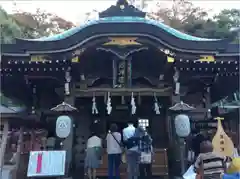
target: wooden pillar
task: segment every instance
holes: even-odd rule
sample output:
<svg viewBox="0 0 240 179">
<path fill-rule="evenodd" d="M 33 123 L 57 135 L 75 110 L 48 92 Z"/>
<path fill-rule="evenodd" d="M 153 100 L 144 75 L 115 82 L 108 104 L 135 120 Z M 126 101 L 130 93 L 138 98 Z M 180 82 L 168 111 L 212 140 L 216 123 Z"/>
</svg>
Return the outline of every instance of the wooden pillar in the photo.
<svg viewBox="0 0 240 179">
<path fill-rule="evenodd" d="M 30 151 L 35 149 L 34 143 L 35 137 L 35 131 L 33 130 L 31 130 L 30 135 Z"/>
<path fill-rule="evenodd" d="M 237 141 L 238 139 L 237 149 L 240 155 L 240 107 L 238 110 L 238 116 L 237 114 L 238 119 L 237 120 L 237 126 L 238 124 L 237 128 L 237 133 L 238 137 Z"/>
<path fill-rule="evenodd" d="M 66 169 L 66 176 L 69 176 L 69 174 L 71 166 L 72 160 L 73 144 L 73 136 L 74 138 L 73 131 L 74 121 L 73 116 L 70 116 L 71 120 L 71 131 L 68 137 L 62 141 L 62 149 L 65 150 L 66 150 L 66 165 L 65 163 Z M 75 100 L 75 94 L 73 90 L 71 94 L 72 95 L 66 96 L 65 97 L 65 102 L 66 102 L 71 105 L 74 106 Z"/>
<path fill-rule="evenodd" d="M 15 170 L 15 174 L 14 179 L 15 179 L 19 178 L 17 176 L 20 165 L 21 154 L 23 139 L 23 129 L 24 128 L 20 127 L 18 140 L 17 147 L 15 162 L 15 167 L 16 165 Z"/>
<path fill-rule="evenodd" d="M 2 174 L 2 170 L 4 165 L 4 161 L 5 153 L 7 142 L 8 137 L 9 125 L 8 120 L 4 120 L 3 123 L 4 126 L 1 140 L 0 156 L 0 174 Z M 1 121 L 2 123 L 2 120 Z"/>
</svg>

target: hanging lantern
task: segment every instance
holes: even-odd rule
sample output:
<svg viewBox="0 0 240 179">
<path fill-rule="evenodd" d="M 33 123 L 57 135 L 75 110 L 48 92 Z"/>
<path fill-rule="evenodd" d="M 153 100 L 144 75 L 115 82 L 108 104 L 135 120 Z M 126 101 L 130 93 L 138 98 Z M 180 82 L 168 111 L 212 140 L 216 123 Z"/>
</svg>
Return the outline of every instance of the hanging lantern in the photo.
<svg viewBox="0 0 240 179">
<path fill-rule="evenodd" d="M 56 125 L 56 135 L 60 138 L 64 138 L 68 137 L 71 131 L 72 127 L 71 128 L 72 122 L 72 121 L 70 117 L 68 116 L 60 116 L 57 118 Z"/>
<path fill-rule="evenodd" d="M 110 115 L 112 111 L 111 100 L 110 94 L 108 91 L 107 105 L 107 114 Z"/>
<path fill-rule="evenodd" d="M 132 92 L 131 101 L 131 113 L 133 116 L 136 112 L 136 108 L 135 99 L 133 94 Z"/>
<path fill-rule="evenodd" d="M 190 134 L 191 130 L 189 117 L 187 115 L 181 114 L 179 116 L 178 114 L 175 118 L 175 126 L 176 134 L 180 137 L 186 137 Z"/>
<path fill-rule="evenodd" d="M 92 101 L 93 102 L 92 105 L 92 114 L 98 114 L 98 110 L 96 104 L 96 99 L 94 95 Z"/>
</svg>

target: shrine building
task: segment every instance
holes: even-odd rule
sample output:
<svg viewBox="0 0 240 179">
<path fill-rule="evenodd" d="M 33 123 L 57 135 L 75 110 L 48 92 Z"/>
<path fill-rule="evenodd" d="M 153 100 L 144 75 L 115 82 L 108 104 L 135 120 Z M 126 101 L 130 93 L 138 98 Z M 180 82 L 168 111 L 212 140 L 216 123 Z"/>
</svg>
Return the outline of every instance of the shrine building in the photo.
<svg viewBox="0 0 240 179">
<path fill-rule="evenodd" d="M 21 103 L 21 110 L 8 111 L 11 105 L 15 107 L 12 103 L 1 107 L 1 120 L 9 123 L 5 130 L 11 133 L 20 129 L 23 133 L 22 142 L 32 141 L 25 145 L 26 151 L 33 150 L 34 140 L 31 131 L 38 130 L 45 137 L 56 137 L 55 131 L 57 118 L 62 115 L 69 115 L 72 120 L 72 128 L 71 133 L 67 138 L 56 140 L 57 146 L 67 151 L 67 167 L 66 175 L 72 176 L 83 167 L 84 161 L 86 142 L 92 130 L 97 130 L 101 137 L 105 137 L 112 123 L 116 123 L 121 131 L 130 120 L 136 125 L 147 127 L 153 139 L 153 145 L 155 152 L 152 168 L 153 176 L 162 176 L 167 178 L 171 175 L 178 175 L 180 163 L 177 137 L 174 124 L 174 117 L 181 112 L 188 114 L 193 132 L 196 127 L 208 130 L 208 123 L 217 123 L 211 118 L 221 115 L 225 116 L 224 127 L 231 132 L 239 133 L 239 116 L 235 110 L 221 112 L 225 106 L 218 102 L 227 96 L 239 95 L 239 83 L 239 44 L 233 44 L 232 40 L 236 34 L 226 39 L 210 39 L 191 36 L 170 27 L 160 22 L 148 19 L 146 13 L 127 3 L 127 1 L 120 0 L 115 4 L 99 14 L 99 19 L 90 21 L 57 35 L 36 39 L 15 39 L 15 43 L 1 45 L 1 97 L 15 99 Z M 97 176 L 107 176 L 107 158 L 104 154 L 103 163 L 97 172 Z M 37 150 L 46 148 L 45 144 L 40 140 Z M 126 175 L 126 167 L 123 163 L 121 167 L 121 175 Z M 24 140 L 24 131 L 31 136 Z M 240 139 L 236 139 L 237 146 Z"/>
</svg>

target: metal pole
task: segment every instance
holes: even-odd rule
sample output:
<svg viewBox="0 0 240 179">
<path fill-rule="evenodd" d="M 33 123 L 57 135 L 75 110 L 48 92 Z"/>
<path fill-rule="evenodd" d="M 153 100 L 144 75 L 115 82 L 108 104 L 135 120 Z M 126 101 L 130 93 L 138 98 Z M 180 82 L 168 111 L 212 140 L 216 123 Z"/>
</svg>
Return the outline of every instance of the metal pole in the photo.
<svg viewBox="0 0 240 179">
<path fill-rule="evenodd" d="M 180 145 L 180 160 L 181 164 L 180 162 L 181 167 L 180 165 L 181 169 L 181 176 L 186 172 L 185 161 L 185 139 L 183 138 L 178 139 L 181 141 L 179 141 Z"/>
</svg>

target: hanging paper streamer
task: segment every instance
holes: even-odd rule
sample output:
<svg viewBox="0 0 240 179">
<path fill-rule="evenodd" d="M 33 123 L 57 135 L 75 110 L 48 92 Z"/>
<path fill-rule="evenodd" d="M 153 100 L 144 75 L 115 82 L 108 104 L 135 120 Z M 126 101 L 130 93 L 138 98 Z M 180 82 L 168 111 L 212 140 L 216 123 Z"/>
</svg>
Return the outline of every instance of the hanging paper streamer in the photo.
<svg viewBox="0 0 240 179">
<path fill-rule="evenodd" d="M 131 101 L 131 105 L 132 109 L 131 107 L 131 113 L 132 115 L 136 113 L 136 108 L 135 99 L 133 93 L 132 94 Z"/>
<path fill-rule="evenodd" d="M 93 102 L 92 105 L 92 114 L 98 114 L 98 108 L 97 110 L 96 99 L 94 95 L 92 101 Z"/>
<path fill-rule="evenodd" d="M 154 111 L 157 112 L 155 113 L 159 115 L 160 113 L 160 108 L 158 104 L 158 100 L 156 96 L 156 94 L 154 94 L 154 101 L 155 99 L 154 106 Z"/>
<path fill-rule="evenodd" d="M 175 93 L 176 95 L 180 94 L 180 87 L 179 76 L 180 76 L 179 72 L 175 67 L 175 72 L 173 78 L 175 85 Z"/>
<path fill-rule="evenodd" d="M 180 94 L 180 83 L 178 81 L 175 85 L 175 94 Z"/>
<path fill-rule="evenodd" d="M 111 101 L 110 94 L 108 91 L 107 105 L 107 111 L 108 115 L 110 115 L 112 111 Z"/>
<path fill-rule="evenodd" d="M 71 76 L 69 71 L 66 71 L 65 73 L 65 77 L 66 81 L 64 86 L 65 88 L 65 94 L 68 95 L 70 94 L 70 85 L 69 85 L 71 81 Z"/>
</svg>

